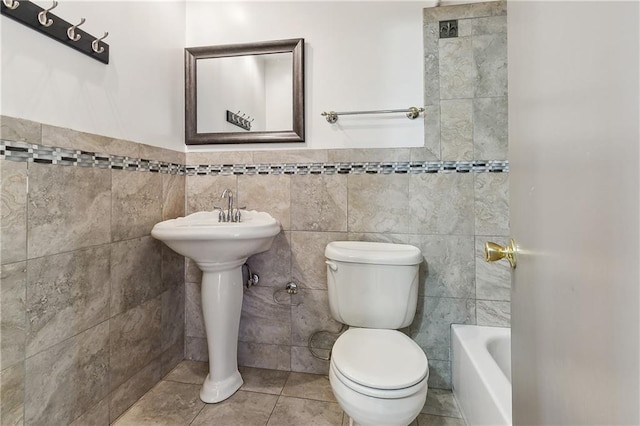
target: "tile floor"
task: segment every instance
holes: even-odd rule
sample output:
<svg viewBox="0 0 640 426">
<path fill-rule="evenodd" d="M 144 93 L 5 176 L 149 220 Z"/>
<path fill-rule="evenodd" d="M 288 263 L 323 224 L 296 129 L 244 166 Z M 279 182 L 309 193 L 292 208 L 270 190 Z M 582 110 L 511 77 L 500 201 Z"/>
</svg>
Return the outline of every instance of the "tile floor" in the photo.
<svg viewBox="0 0 640 426">
<path fill-rule="evenodd" d="M 207 372 L 207 363 L 184 360 L 160 382 L 142 397 L 113 424 L 119 426 L 165 425 L 170 426 L 189 425 L 193 426 L 206 425 L 266 425 L 271 426 L 306 425 L 328 425 L 335 426 L 348 425 L 348 419 L 334 398 L 327 377 L 320 375 L 242 367 L 240 369 L 245 383 L 239 391 L 226 401 L 216 404 L 205 404 L 199 400 L 200 386 Z M 451 391 L 430 388 L 425 406 L 413 425 L 422 426 L 465 426 Z"/>
</svg>

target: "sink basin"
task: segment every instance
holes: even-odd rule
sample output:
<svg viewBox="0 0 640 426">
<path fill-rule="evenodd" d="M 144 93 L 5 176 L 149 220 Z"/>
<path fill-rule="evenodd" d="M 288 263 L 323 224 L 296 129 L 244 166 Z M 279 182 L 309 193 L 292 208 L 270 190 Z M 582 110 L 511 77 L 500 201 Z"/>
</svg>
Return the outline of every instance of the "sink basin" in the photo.
<svg viewBox="0 0 640 426">
<path fill-rule="evenodd" d="M 202 302 L 202 310 L 206 333 L 209 358 L 209 373 L 203 384 L 200 394 L 201 400 L 207 403 L 217 403 L 230 397 L 244 384 L 237 365 L 237 346 L 243 294 L 242 267 L 249 256 L 268 250 L 276 236 L 280 231 L 280 223 L 267 213 L 241 210 L 242 221 L 238 223 L 228 222 L 219 222 L 219 212 L 198 212 L 187 216 L 158 223 L 153 228 L 151 234 L 154 238 L 159 239 L 176 252 L 195 261 L 203 273 L 201 290 Z"/>
<path fill-rule="evenodd" d="M 162 241 L 174 251 L 195 261 L 202 270 L 223 267 L 230 262 L 243 264 L 249 256 L 268 250 L 274 238 L 280 231 L 280 223 L 266 212 L 249 211 L 241 210 L 242 222 L 218 222 L 218 212 L 199 212 L 180 218 L 164 221 L 155 225 L 151 233 L 153 237 Z"/>
</svg>

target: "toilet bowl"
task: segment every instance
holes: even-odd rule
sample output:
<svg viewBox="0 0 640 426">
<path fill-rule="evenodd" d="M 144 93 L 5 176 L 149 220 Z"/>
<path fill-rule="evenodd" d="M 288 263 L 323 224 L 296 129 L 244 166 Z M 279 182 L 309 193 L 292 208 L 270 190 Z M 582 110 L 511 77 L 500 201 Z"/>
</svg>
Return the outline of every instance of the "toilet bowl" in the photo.
<svg viewBox="0 0 640 426">
<path fill-rule="evenodd" d="M 350 241 L 329 242 L 325 250 L 329 303 L 332 316 L 337 320 L 352 327 L 337 339 L 332 349 L 329 376 L 331 387 L 339 404 L 355 424 L 366 426 L 406 426 L 418 416 L 426 400 L 428 375 L 428 361 L 424 352 L 413 340 L 398 330 L 411 324 L 415 314 L 417 302 L 419 265 L 423 260 L 420 250 L 409 245 Z"/>
<path fill-rule="evenodd" d="M 428 367 L 427 359 L 422 350 L 416 343 L 399 331 L 391 330 L 352 328 L 345 332 L 334 344 L 330 365 L 329 378 L 332 389 L 339 404 L 356 425 L 378 426 L 406 426 L 414 420 L 424 405 L 427 393 Z"/>
</svg>

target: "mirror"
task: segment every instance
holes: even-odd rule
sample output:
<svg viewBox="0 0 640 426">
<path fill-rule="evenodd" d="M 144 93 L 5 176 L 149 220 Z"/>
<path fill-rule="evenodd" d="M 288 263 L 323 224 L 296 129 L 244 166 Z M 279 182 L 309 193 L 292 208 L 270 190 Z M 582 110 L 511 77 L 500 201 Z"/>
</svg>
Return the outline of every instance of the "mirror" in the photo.
<svg viewBox="0 0 640 426">
<path fill-rule="evenodd" d="M 294 39 L 242 44 L 185 48 L 185 102 L 185 141 L 187 145 L 277 142 L 304 142 L 304 39 Z"/>
</svg>

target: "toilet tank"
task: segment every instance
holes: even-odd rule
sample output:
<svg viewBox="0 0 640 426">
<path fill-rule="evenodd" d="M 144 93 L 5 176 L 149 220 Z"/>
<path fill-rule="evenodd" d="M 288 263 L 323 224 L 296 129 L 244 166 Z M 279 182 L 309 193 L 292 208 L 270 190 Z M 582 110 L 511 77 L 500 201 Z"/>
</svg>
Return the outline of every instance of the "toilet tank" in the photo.
<svg viewBox="0 0 640 426">
<path fill-rule="evenodd" d="M 397 329 L 408 326 L 413 321 L 417 303 L 419 266 L 423 259 L 419 249 L 410 245 L 372 242 L 350 241 L 336 241 L 328 244 L 325 250 L 329 303 L 332 316 L 338 321 L 351 326 L 368 328 Z"/>
</svg>

